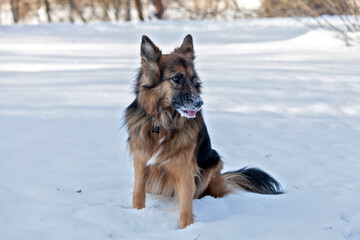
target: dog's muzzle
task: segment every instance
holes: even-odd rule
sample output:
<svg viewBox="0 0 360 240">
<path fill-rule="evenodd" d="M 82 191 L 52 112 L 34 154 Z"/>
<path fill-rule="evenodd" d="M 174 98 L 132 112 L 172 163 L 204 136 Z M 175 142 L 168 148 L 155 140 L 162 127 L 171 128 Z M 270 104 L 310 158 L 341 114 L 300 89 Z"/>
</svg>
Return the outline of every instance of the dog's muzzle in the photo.
<svg viewBox="0 0 360 240">
<path fill-rule="evenodd" d="M 200 96 L 201 95 L 196 95 L 192 94 L 190 95 L 184 96 L 180 96 L 176 99 L 173 100 L 172 106 L 179 112 L 182 117 L 191 118 L 195 118 L 198 111 L 200 111 L 203 104 L 203 102 Z"/>
</svg>

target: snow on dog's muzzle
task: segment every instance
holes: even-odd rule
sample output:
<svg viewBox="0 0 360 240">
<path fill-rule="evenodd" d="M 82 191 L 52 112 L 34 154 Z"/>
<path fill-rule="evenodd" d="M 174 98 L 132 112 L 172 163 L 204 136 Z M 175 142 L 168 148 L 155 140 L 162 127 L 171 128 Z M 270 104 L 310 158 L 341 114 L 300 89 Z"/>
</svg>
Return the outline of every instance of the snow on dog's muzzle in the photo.
<svg viewBox="0 0 360 240">
<path fill-rule="evenodd" d="M 174 108 L 179 112 L 182 117 L 191 118 L 195 118 L 198 111 L 200 111 L 203 104 L 203 102 L 200 96 L 198 95 L 190 94 L 192 95 L 185 96 L 180 99 L 177 100 L 179 101 L 174 101 L 173 104 Z"/>
</svg>

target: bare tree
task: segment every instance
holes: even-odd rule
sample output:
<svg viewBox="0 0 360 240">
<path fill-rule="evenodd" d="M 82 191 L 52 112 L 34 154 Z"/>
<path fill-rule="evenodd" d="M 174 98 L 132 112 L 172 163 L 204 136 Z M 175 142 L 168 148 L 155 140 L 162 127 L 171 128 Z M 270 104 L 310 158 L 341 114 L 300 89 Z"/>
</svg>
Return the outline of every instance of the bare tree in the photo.
<svg viewBox="0 0 360 240">
<path fill-rule="evenodd" d="M 126 0 L 126 21 L 131 21 L 131 0 Z"/>
<path fill-rule="evenodd" d="M 52 22 L 51 15 L 51 10 L 49 0 L 44 0 L 45 8 L 47 16 L 48 22 Z"/>
<path fill-rule="evenodd" d="M 153 3 L 156 9 L 156 13 L 155 15 L 158 19 L 162 19 L 163 18 L 164 10 L 164 6 L 161 0 L 153 0 Z"/>
<path fill-rule="evenodd" d="M 120 17 L 121 4 L 121 0 L 112 0 L 112 4 L 114 9 L 114 13 L 116 21 L 119 21 Z"/>
<path fill-rule="evenodd" d="M 135 0 L 136 7 L 138 14 L 139 19 L 142 21 L 144 21 L 144 19 L 142 11 L 142 5 L 141 0 Z"/>
<path fill-rule="evenodd" d="M 14 23 L 18 23 L 19 21 L 19 0 L 11 0 L 10 3 L 11 3 L 11 7 L 13 18 Z"/>
<path fill-rule="evenodd" d="M 0 0 L 0 26 L 2 23 L 2 3 Z"/>
<path fill-rule="evenodd" d="M 86 22 L 86 20 L 83 16 L 82 11 L 79 9 L 74 0 L 69 0 L 69 4 L 70 8 L 69 17 L 70 21 L 73 22 L 75 21 L 74 16 L 73 17 L 74 12 L 78 15 L 83 22 Z"/>
<path fill-rule="evenodd" d="M 110 19 L 108 12 L 109 8 L 109 2 L 105 1 L 101 1 L 102 5 L 103 14 L 102 19 L 102 21 L 109 21 Z"/>
</svg>

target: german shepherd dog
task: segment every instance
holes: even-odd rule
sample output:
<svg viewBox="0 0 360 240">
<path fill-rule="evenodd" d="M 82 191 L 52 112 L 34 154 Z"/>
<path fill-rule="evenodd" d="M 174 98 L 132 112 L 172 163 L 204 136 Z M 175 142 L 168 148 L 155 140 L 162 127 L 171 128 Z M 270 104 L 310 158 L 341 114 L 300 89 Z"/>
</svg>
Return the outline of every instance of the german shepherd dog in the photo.
<svg viewBox="0 0 360 240">
<path fill-rule="evenodd" d="M 222 197 L 239 189 L 264 194 L 281 194 L 281 186 L 273 177 L 258 168 L 244 168 L 236 171 L 220 174 L 223 164 L 218 153 L 212 149 L 208 132 L 202 114 L 201 109 L 203 102 L 200 96 L 201 82 L 199 77 L 194 68 L 194 51 L 192 35 L 187 35 L 180 46 L 169 54 L 163 54 L 155 44 L 146 36 L 142 36 L 141 47 L 141 65 L 136 82 L 135 89 L 136 98 L 126 110 L 125 119 L 129 134 L 128 147 L 134 163 L 135 179 L 133 198 L 133 207 L 137 209 L 145 208 L 145 193 L 158 194 L 165 196 L 178 196 L 180 208 L 180 228 L 183 229 L 194 222 L 192 199 L 210 195 L 214 197 Z"/>
</svg>

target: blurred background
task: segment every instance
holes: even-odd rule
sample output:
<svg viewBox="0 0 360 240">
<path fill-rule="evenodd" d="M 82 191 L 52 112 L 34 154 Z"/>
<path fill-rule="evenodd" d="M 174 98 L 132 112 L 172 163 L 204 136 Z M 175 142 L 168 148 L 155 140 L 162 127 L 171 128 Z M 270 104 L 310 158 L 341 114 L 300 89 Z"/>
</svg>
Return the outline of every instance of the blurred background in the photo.
<svg viewBox="0 0 360 240">
<path fill-rule="evenodd" d="M 318 17 L 324 15 L 329 15 L 348 16 L 346 15 L 358 16 L 360 3 L 359 0 L 0 0 L 0 24 L 22 23 L 33 24 L 48 22 L 83 22 L 106 21 L 145 21 L 153 19 L 165 19 L 169 20 L 190 19 L 206 19 L 227 20 L 241 18 L 287 17 L 296 17 L 303 16 Z M 359 27 L 357 19 L 354 24 Z M 343 17 L 345 22 L 347 17 Z"/>
<path fill-rule="evenodd" d="M 359 0 L 89 0 L 0 0 L 0 240 L 156 239 L 171 240 L 197 239 L 201 240 L 224 239 L 305 240 L 310 239 L 343 240 L 360 240 L 360 183 L 360 53 L 360 43 L 352 40 L 360 31 Z M 196 54 L 196 68 L 203 82 L 204 115 L 213 146 L 221 155 L 224 162 L 224 173 L 247 166 L 260 167 L 273 175 L 284 187 L 286 194 L 279 196 L 263 196 L 241 192 L 222 199 L 205 198 L 194 200 L 195 223 L 183 232 L 178 230 L 178 210 L 176 201 L 147 195 L 146 209 L 139 211 L 132 210 L 133 164 L 126 150 L 127 131 L 121 127 L 124 109 L 134 100 L 133 87 L 141 60 L 139 55 L 141 36 L 145 34 L 165 53 L 171 52 L 189 32 L 193 36 Z"/>
<path fill-rule="evenodd" d="M 78 23 L 97 22 L 146 21 L 159 19 L 170 20 L 191 20 L 195 19 L 228 20 L 248 18 L 292 17 L 307 26 L 313 28 L 323 28 L 335 31 L 344 36 L 345 43 L 350 38 L 357 38 L 360 31 L 360 22 L 359 18 L 360 6 L 360 0 L 183 0 L 64 0 L 0 0 L 0 25 L 7 25 L 15 23 L 32 24 L 36 24 L 48 22 L 73 22 Z"/>
</svg>

